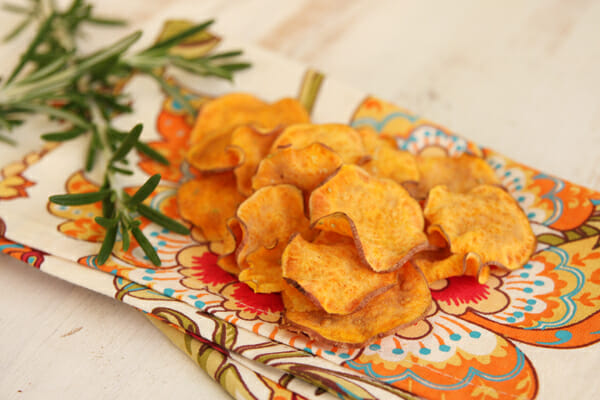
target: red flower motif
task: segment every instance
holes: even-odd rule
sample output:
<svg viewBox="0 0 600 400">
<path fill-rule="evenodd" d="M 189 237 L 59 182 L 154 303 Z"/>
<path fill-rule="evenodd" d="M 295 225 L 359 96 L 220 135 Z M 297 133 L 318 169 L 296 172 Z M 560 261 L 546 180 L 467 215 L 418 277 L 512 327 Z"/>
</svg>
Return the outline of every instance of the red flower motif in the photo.
<svg viewBox="0 0 600 400">
<path fill-rule="evenodd" d="M 233 276 L 222 269 L 217 264 L 217 254 L 206 252 L 200 256 L 192 256 L 192 276 L 207 284 L 217 285 L 229 283 L 235 280 Z"/>
<path fill-rule="evenodd" d="M 280 294 L 264 294 L 256 293 L 246 284 L 241 283 L 235 285 L 232 295 L 237 300 L 235 304 L 238 307 L 244 308 L 245 311 L 257 314 L 262 315 L 283 311 L 283 306 Z"/>
<path fill-rule="evenodd" d="M 433 299 L 439 302 L 442 301 L 449 305 L 453 302 L 456 307 L 460 304 L 475 303 L 475 304 L 488 298 L 490 294 L 489 288 L 487 284 L 480 284 L 475 278 L 468 276 L 460 276 L 449 278 L 447 286 L 441 290 L 431 290 Z"/>
</svg>

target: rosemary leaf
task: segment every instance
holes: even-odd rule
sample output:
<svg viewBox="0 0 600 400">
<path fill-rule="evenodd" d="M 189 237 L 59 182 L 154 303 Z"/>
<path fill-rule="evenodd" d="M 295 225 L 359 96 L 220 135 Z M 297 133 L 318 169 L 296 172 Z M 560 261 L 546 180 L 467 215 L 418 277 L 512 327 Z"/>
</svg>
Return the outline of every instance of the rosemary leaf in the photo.
<svg viewBox="0 0 600 400">
<path fill-rule="evenodd" d="M 158 162 L 164 165 L 169 165 L 169 160 L 160 153 L 145 143 L 138 141 L 135 146 L 137 150 L 141 153 Z"/>
<path fill-rule="evenodd" d="M 86 132 L 86 130 L 82 128 L 78 127 L 74 127 L 74 128 L 66 131 L 47 133 L 40 136 L 43 140 L 55 142 L 60 142 L 70 140 L 80 136 Z"/>
<path fill-rule="evenodd" d="M 136 225 L 130 230 L 135 239 L 149 259 L 154 265 L 159 266 L 161 265 L 161 261 L 156 252 L 154 248 L 140 229 Z"/>
<path fill-rule="evenodd" d="M 114 225 L 106 230 L 104 239 L 101 248 L 97 257 L 96 261 L 98 265 L 103 265 L 108 259 L 111 253 L 115 243 L 117 230 L 117 225 Z"/>
<path fill-rule="evenodd" d="M 226 58 L 235 57 L 242 55 L 244 53 L 240 50 L 235 50 L 233 51 L 225 52 L 201 57 L 201 58 L 209 60 L 213 60 Z"/>
<path fill-rule="evenodd" d="M 128 250 L 130 246 L 130 234 L 126 227 L 125 228 L 125 224 L 121 221 L 120 224 L 120 228 L 122 239 L 122 245 L 123 251 L 128 251 Z"/>
<path fill-rule="evenodd" d="M 142 53 L 156 52 L 158 50 L 167 50 L 172 47 L 180 43 L 187 38 L 197 33 L 205 30 L 214 23 L 214 20 L 210 20 L 205 22 L 191 27 L 187 29 L 182 32 L 155 44 L 144 51 Z"/>
<path fill-rule="evenodd" d="M 95 203 L 104 199 L 111 194 L 112 191 L 109 189 L 104 189 L 96 192 L 80 193 L 72 194 L 54 195 L 49 197 L 49 200 L 54 203 L 59 205 L 70 206 L 75 206 Z"/>
<path fill-rule="evenodd" d="M 19 62 L 12 72 L 7 80 L 7 84 L 8 83 L 12 82 L 16 77 L 29 60 L 32 54 L 36 51 L 37 47 L 41 44 L 45 37 L 49 32 L 55 17 L 53 12 L 43 23 L 38 30 L 36 35 L 29 45 L 25 52 L 21 56 Z"/>
<path fill-rule="evenodd" d="M 117 225 L 118 221 L 116 218 L 115 218 L 95 217 L 95 222 L 99 224 L 101 226 L 107 229 L 111 228 Z"/>
<path fill-rule="evenodd" d="M 33 18 L 29 16 L 24 19 L 9 32 L 3 39 L 4 42 L 7 42 L 11 40 L 17 36 L 32 22 Z"/>
<path fill-rule="evenodd" d="M 100 139 L 99 141 L 97 130 L 95 127 L 92 131 L 92 135 L 89 142 L 88 148 L 86 154 L 85 165 L 85 169 L 87 172 L 91 171 L 94 165 L 96 158 L 97 151 L 101 146 Z"/>
<path fill-rule="evenodd" d="M 95 17 L 89 17 L 85 19 L 87 22 L 98 25 L 111 26 L 116 26 L 114 27 L 123 26 L 127 25 L 126 21 L 118 19 L 103 18 Z"/>
<path fill-rule="evenodd" d="M 134 174 L 134 172 L 128 169 L 123 168 L 115 166 L 116 165 L 111 165 L 107 168 L 112 171 L 123 174 L 124 175 L 128 175 L 130 176 Z"/>
<path fill-rule="evenodd" d="M 82 118 L 72 113 L 56 107 L 49 106 L 37 104 L 28 104 L 24 103 L 22 104 L 18 104 L 19 107 L 28 110 L 39 113 L 42 113 L 52 117 L 70 122 L 74 125 L 82 128 L 85 130 L 91 130 L 93 126 Z"/>
<path fill-rule="evenodd" d="M 173 232 L 184 235 L 188 235 L 190 233 L 189 229 L 180 223 L 172 219 L 150 207 L 142 203 L 137 206 L 137 211 L 143 216 L 154 222 L 159 225 Z"/>
<path fill-rule="evenodd" d="M 110 161 L 113 162 L 121 159 L 125 157 L 128 153 L 135 145 L 138 141 L 143 129 L 143 124 L 137 124 L 128 134 L 117 149 L 113 154 Z"/>
<path fill-rule="evenodd" d="M 129 200 L 130 205 L 133 206 L 138 204 L 145 200 L 148 196 L 152 194 L 152 193 L 158 185 L 161 179 L 161 174 L 155 174 L 146 181 L 134 194 Z"/>
<path fill-rule="evenodd" d="M 11 138 L 7 136 L 0 134 L 0 142 L 3 142 L 10 145 L 16 145 L 17 142 Z"/>
</svg>

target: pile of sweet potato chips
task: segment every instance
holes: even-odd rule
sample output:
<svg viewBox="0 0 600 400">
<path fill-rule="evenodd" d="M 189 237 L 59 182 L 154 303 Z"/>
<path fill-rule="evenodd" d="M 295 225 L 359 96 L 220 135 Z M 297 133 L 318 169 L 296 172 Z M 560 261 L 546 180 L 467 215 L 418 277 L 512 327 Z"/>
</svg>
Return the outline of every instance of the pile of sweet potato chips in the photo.
<svg viewBox="0 0 600 400">
<path fill-rule="evenodd" d="M 396 147 L 394 138 L 366 128 L 355 129 L 343 124 L 312 124 L 307 113 L 297 101 L 285 98 L 270 105 L 248 94 L 229 94 L 211 101 L 201 109 L 193 130 L 187 160 L 196 176 L 179 187 L 177 199 L 180 213 L 209 244 L 210 250 L 219 255 L 218 264 L 260 293 L 280 292 L 285 306 L 284 325 L 319 341 L 344 346 L 361 346 L 416 322 L 425 315 L 431 303 L 429 283 L 453 276 L 470 275 L 485 283 L 493 266 L 515 270 L 527 262 L 535 247 L 535 237 L 524 214 L 516 202 L 501 188 L 491 168 L 480 158 L 465 154 L 457 158 L 415 156 Z"/>
</svg>

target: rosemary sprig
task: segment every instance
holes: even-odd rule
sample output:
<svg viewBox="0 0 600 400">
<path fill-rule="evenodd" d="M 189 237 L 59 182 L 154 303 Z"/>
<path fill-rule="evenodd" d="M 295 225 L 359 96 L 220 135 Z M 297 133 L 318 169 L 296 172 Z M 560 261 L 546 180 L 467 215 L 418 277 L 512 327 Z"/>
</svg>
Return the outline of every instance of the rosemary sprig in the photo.
<svg viewBox="0 0 600 400">
<path fill-rule="evenodd" d="M 236 60 L 243 53 L 237 50 L 186 58 L 171 51 L 173 47 L 206 30 L 214 21 L 207 21 L 179 32 L 135 53 L 128 52 L 130 48 L 140 37 L 142 32 L 135 32 L 91 54 L 82 55 L 76 43 L 83 24 L 117 25 L 123 22 L 94 16 L 92 7 L 83 0 L 74 0 L 65 10 L 58 10 L 52 0 L 29 0 L 25 5 L 5 4 L 3 9 L 22 15 L 22 19 L 4 40 L 9 40 L 25 31 L 31 25 L 35 25 L 35 33 L 16 65 L 0 87 L 0 141 L 10 143 L 14 140 L 2 132 L 9 132 L 31 114 L 44 114 L 63 123 L 65 129 L 43 134 L 42 138 L 49 141 L 62 142 L 85 136 L 89 137 L 84 168 L 88 171 L 101 159 L 104 173 L 102 186 L 96 192 L 50 196 L 50 201 L 59 205 L 73 206 L 102 202 L 103 215 L 94 220 L 105 229 L 105 236 L 96 261 L 102 265 L 110 257 L 118 236 L 122 236 L 122 247 L 126 252 L 130 245 L 132 235 L 151 262 L 160 266 L 160 260 L 155 250 L 140 228 L 142 216 L 173 232 L 189 234 L 187 227 L 143 203 L 155 190 L 162 178 L 158 174 L 151 177 L 131 196 L 123 190 L 118 176 L 134 174 L 128 165 L 127 156 L 133 149 L 162 164 L 169 164 L 165 157 L 140 140 L 143 125 L 139 124 L 127 132 L 121 131 L 111 125 L 112 118 L 119 114 L 132 112 L 131 101 L 120 90 L 123 80 L 135 73 L 148 74 L 170 95 L 180 102 L 189 113 L 196 113 L 195 109 L 181 93 L 168 83 L 162 72 L 165 67 L 178 68 L 195 74 L 231 80 L 235 72 L 248 68 L 250 64 Z"/>
</svg>

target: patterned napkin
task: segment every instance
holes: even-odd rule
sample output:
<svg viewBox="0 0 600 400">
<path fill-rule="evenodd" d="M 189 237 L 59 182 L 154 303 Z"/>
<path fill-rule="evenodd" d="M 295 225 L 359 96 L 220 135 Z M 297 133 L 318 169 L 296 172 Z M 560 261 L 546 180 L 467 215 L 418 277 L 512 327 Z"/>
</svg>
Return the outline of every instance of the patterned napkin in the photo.
<svg viewBox="0 0 600 400">
<path fill-rule="evenodd" d="M 0 170 L 0 250 L 56 276 L 120 300 L 144 311 L 163 332 L 236 398 L 410 398 L 455 399 L 468 397 L 502 399 L 529 398 L 589 397 L 598 389 L 593 382 L 600 360 L 597 355 L 600 327 L 600 194 L 528 168 L 455 135 L 445 128 L 381 100 L 369 96 L 264 51 L 227 40 L 224 48 L 244 48 L 254 67 L 238 76 L 234 85 L 185 75 L 173 75 L 172 83 L 200 107 L 210 97 L 232 91 L 248 91 L 268 100 L 297 95 L 313 108 L 314 122 L 347 122 L 355 126 L 369 125 L 379 132 L 394 134 L 400 148 L 417 153 L 425 151 L 455 155 L 467 151 L 486 160 L 526 213 L 539 240 L 536 254 L 521 270 L 494 275 L 483 285 L 468 277 L 446 279 L 432 290 L 434 302 L 425 320 L 361 349 L 350 350 L 320 344 L 280 328 L 281 298 L 275 294 L 254 294 L 250 288 L 219 268 L 202 238 L 172 234 L 145 220 L 140 227 L 156 247 L 163 266 L 155 269 L 135 244 L 123 252 L 118 237 L 116 249 L 107 263 L 100 267 L 94 261 L 104 234 L 93 218 L 101 213 L 100 205 L 68 207 L 47 203 L 49 194 L 78 193 L 98 187 L 101 171 L 83 172 L 81 154 L 84 138 L 56 146 L 43 145 L 39 140 L 40 124 L 22 126 L 18 148 L 0 147 L 0 158 L 8 163 Z M 145 123 L 144 139 L 172 161 L 168 168 L 135 153 L 129 160 L 137 172 L 125 182 L 128 190 L 135 190 L 150 174 L 161 173 L 164 180 L 146 204 L 177 219 L 176 187 L 191 176 L 182 157 L 193 120 L 179 104 L 145 79 L 134 76 L 127 89 L 135 100 L 137 114 L 117 120 L 125 128 L 140 120 Z"/>
</svg>

